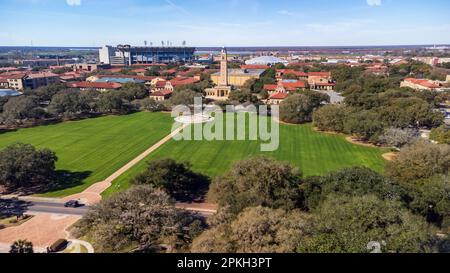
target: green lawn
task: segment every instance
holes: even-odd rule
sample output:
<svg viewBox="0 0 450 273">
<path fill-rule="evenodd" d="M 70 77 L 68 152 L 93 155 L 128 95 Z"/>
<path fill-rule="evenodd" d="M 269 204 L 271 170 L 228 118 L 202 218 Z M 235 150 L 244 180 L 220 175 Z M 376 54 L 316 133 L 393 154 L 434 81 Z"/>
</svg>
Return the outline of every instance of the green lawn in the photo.
<svg viewBox="0 0 450 273">
<path fill-rule="evenodd" d="M 57 170 L 71 172 L 71 184 L 69 188 L 59 190 L 43 194 L 48 197 L 60 197 L 78 193 L 95 183 L 103 180 L 164 137 L 170 133 L 173 120 L 168 114 L 160 113 L 146 113 L 145 112 L 122 116 L 110 116 L 71 122 L 66 122 L 53 125 L 30 128 L 0 134 L 0 150 L 8 145 L 19 142 L 31 144 L 41 148 L 50 148 L 58 155 Z M 69 180 L 67 176 L 65 180 Z"/>
<path fill-rule="evenodd" d="M 127 188 L 131 179 L 145 168 L 147 162 L 161 158 L 169 157 L 179 161 L 189 161 L 193 166 L 194 170 L 213 177 L 224 174 L 229 169 L 233 162 L 255 155 L 262 154 L 273 157 L 279 160 L 289 162 L 299 168 L 304 176 L 322 175 L 334 170 L 354 166 L 367 166 L 379 172 L 383 171 L 384 166 L 383 149 L 366 147 L 352 144 L 345 140 L 344 136 L 326 134 L 315 132 L 310 124 L 306 125 L 280 125 L 280 145 L 278 151 L 264 153 L 260 152 L 260 143 L 249 141 L 170 141 L 113 182 L 113 186 L 105 192 L 103 196 L 108 196 L 116 192 Z"/>
<path fill-rule="evenodd" d="M 61 197 L 80 192 L 92 184 L 103 180 L 151 146 L 170 133 L 173 121 L 170 115 L 162 113 L 138 113 L 124 116 L 111 116 L 19 130 L 0 134 L 0 149 L 17 142 L 29 143 L 40 148 L 49 148 L 57 153 L 58 159 L 57 170 L 70 172 L 71 176 L 63 178 L 66 182 L 63 189 L 43 194 L 48 197 Z M 266 153 L 260 152 L 260 141 L 177 141 L 171 140 L 116 180 L 111 188 L 106 191 L 104 196 L 128 188 L 130 179 L 143 170 L 148 161 L 163 158 L 172 158 L 178 161 L 188 161 L 192 163 L 193 169 L 212 177 L 223 174 L 229 169 L 233 162 L 258 154 L 268 155 L 282 161 L 290 162 L 301 170 L 304 176 L 321 175 L 333 170 L 353 166 L 367 166 L 379 172 L 383 172 L 384 162 L 381 155 L 384 151 L 377 148 L 370 148 L 351 144 L 342 136 L 324 134 L 315 132 L 310 125 L 290 126 L 281 124 L 280 133 L 281 137 L 279 150 Z"/>
</svg>

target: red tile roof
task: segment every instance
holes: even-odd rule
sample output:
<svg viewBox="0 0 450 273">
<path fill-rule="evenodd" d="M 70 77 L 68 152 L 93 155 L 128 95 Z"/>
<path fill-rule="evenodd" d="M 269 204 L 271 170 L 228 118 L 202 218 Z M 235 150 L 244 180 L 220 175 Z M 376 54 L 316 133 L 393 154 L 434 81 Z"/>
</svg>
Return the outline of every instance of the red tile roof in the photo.
<svg viewBox="0 0 450 273">
<path fill-rule="evenodd" d="M 1 72 L 5 71 L 9 72 L 10 71 L 16 71 L 20 70 L 19 68 L 15 67 L 0 67 L 0 71 L 3 71 Z"/>
<path fill-rule="evenodd" d="M 161 74 L 175 74 L 178 72 L 174 69 L 170 69 L 168 70 L 164 70 L 159 73 Z"/>
<path fill-rule="evenodd" d="M 174 87 L 179 86 L 187 85 L 197 83 L 195 82 L 199 82 L 198 77 L 197 79 L 193 77 L 178 77 L 171 80 L 170 81 L 171 83 Z"/>
<path fill-rule="evenodd" d="M 276 93 L 272 95 L 271 95 L 269 99 L 283 100 L 287 98 L 288 96 L 288 94 L 286 93 L 278 92 L 280 93 Z"/>
<path fill-rule="evenodd" d="M 43 72 L 39 73 L 34 73 L 28 74 L 28 77 L 31 78 L 42 78 L 55 77 L 59 77 L 59 75 L 57 74 L 52 73 L 48 72 Z"/>
<path fill-rule="evenodd" d="M 407 81 L 417 85 L 419 85 L 432 89 L 441 87 L 439 85 L 429 80 L 425 79 L 424 79 L 406 78 L 405 81 Z"/>
<path fill-rule="evenodd" d="M 314 85 L 319 86 L 333 86 L 337 85 L 335 83 L 321 82 L 316 82 L 318 83 L 314 83 Z"/>
<path fill-rule="evenodd" d="M 156 81 L 155 87 L 158 88 L 164 88 L 167 82 L 168 81 L 158 81 L 157 83 Z"/>
<path fill-rule="evenodd" d="M 150 96 L 152 97 L 152 96 L 154 97 L 159 96 L 157 97 L 163 96 L 165 97 L 172 94 L 172 91 L 170 90 L 161 90 L 163 91 L 158 91 L 151 94 Z"/>
<path fill-rule="evenodd" d="M 150 64 L 134 64 L 131 66 L 140 67 L 152 67 L 157 66 L 166 67 L 167 65 L 168 64 L 160 63 L 154 63 Z"/>
<path fill-rule="evenodd" d="M 150 81 L 159 77 L 153 76 L 142 76 L 124 75 L 98 75 L 95 77 L 100 78 L 123 78 L 139 80 L 146 81 Z"/>
<path fill-rule="evenodd" d="M 20 73 L 16 74 L 11 74 L 6 76 L 7 79 L 21 79 L 27 76 L 27 74 L 25 73 Z"/>
<path fill-rule="evenodd" d="M 309 72 L 308 75 L 309 76 L 327 77 L 331 77 L 331 72 Z"/>
<path fill-rule="evenodd" d="M 138 69 L 133 69 L 132 72 L 139 73 L 144 73 L 148 70 L 144 68 L 136 68 Z"/>
<path fill-rule="evenodd" d="M 279 86 L 276 84 L 265 84 L 264 86 L 264 90 L 269 91 L 273 91 Z"/>
<path fill-rule="evenodd" d="M 299 89 L 306 88 L 306 86 L 305 82 L 301 81 L 296 81 L 298 82 L 284 82 L 282 83 L 284 88 L 289 91 Z"/>
<path fill-rule="evenodd" d="M 293 69 L 278 69 L 277 72 L 284 74 L 292 74 L 298 77 L 308 77 L 308 73 L 306 73 L 302 71 L 297 71 Z"/>
<path fill-rule="evenodd" d="M 301 89 L 306 88 L 306 83 L 302 81 L 298 81 L 296 82 L 282 82 L 283 87 L 287 90 L 285 91 L 296 91 L 297 89 Z M 269 91 L 273 91 L 277 89 L 278 85 L 279 84 L 268 84 L 264 85 L 264 90 Z"/>
<path fill-rule="evenodd" d="M 241 69 L 267 69 L 270 67 L 266 65 L 243 65 L 242 64 Z"/>
<path fill-rule="evenodd" d="M 83 88 L 102 89 L 117 89 L 121 88 L 122 85 L 118 83 L 110 82 L 75 82 L 73 83 L 68 83 L 67 86 L 71 88 Z"/>
</svg>

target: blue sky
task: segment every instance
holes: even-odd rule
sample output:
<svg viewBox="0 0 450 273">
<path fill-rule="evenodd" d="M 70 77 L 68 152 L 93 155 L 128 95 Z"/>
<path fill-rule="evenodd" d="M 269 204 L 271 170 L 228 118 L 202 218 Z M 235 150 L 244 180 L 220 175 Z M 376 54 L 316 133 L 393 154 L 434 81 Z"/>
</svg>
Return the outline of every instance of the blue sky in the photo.
<svg viewBox="0 0 450 273">
<path fill-rule="evenodd" d="M 171 40 L 177 46 L 184 40 L 191 46 L 295 46 L 357 45 L 450 44 L 450 1 L 446 0 L 257 0 L 12 0 L 0 0 L 0 45 L 30 45 L 32 40 L 35 46 L 95 46 L 124 43 L 142 46 L 145 40 L 159 45 L 163 41 Z"/>
</svg>

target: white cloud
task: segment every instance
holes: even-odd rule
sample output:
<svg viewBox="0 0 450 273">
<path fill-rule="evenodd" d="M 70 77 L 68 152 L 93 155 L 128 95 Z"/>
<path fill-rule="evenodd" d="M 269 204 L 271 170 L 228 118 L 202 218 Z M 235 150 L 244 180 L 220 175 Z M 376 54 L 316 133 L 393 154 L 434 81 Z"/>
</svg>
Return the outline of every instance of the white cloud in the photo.
<svg viewBox="0 0 450 273">
<path fill-rule="evenodd" d="M 70 6 L 80 6 L 81 4 L 81 0 L 66 0 L 66 3 Z"/>
<path fill-rule="evenodd" d="M 293 13 L 287 10 L 281 10 L 277 12 L 280 14 L 283 15 L 293 15 Z"/>
<path fill-rule="evenodd" d="M 382 0 L 366 0 L 368 5 L 371 6 L 381 6 L 382 2 Z"/>
</svg>

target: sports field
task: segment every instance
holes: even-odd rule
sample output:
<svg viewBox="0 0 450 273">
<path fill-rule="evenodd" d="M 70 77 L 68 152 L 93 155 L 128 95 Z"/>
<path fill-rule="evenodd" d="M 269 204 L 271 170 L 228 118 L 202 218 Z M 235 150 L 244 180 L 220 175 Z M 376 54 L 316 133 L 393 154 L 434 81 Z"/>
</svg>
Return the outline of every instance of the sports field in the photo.
<svg viewBox="0 0 450 273">
<path fill-rule="evenodd" d="M 288 162 L 299 168 L 304 176 L 322 175 L 341 168 L 355 166 L 366 166 L 382 173 L 384 166 L 384 161 L 382 157 L 384 150 L 377 148 L 366 147 L 352 144 L 345 140 L 344 136 L 324 134 L 314 131 L 311 125 L 286 125 L 280 124 L 280 142 L 279 149 L 273 152 L 260 152 L 260 142 L 254 141 L 170 141 L 150 155 L 144 160 L 114 181 L 113 185 L 104 193 L 104 197 L 127 188 L 131 179 L 145 168 L 147 162 L 162 158 L 172 158 L 178 161 L 189 161 L 195 170 L 212 177 L 224 174 L 235 161 L 247 158 L 252 155 L 266 155 L 282 161 Z"/>
<path fill-rule="evenodd" d="M 170 133 L 173 121 L 170 115 L 161 113 L 137 113 L 123 116 L 110 116 L 71 122 L 66 122 L 53 125 L 34 127 L 0 134 L 0 150 L 8 145 L 19 142 L 31 144 L 39 148 L 49 148 L 58 155 L 57 170 L 62 171 L 68 171 L 69 174 L 62 175 L 67 184 L 61 185 L 61 189 L 44 195 L 50 197 L 58 197 L 65 196 L 80 192 L 92 184 L 103 180 L 164 137 Z"/>
</svg>

